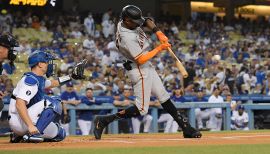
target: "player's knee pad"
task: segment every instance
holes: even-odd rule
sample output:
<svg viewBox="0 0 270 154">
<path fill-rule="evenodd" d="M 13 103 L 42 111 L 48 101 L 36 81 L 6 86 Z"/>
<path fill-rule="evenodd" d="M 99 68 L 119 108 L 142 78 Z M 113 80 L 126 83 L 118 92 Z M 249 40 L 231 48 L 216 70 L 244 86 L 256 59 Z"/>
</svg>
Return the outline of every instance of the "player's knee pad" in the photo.
<svg viewBox="0 0 270 154">
<path fill-rule="evenodd" d="M 64 140 L 66 136 L 66 133 L 63 127 L 62 127 L 58 124 L 57 123 L 58 129 L 58 133 L 56 137 L 52 139 L 54 142 L 58 142 Z"/>
<path fill-rule="evenodd" d="M 52 108 L 54 112 L 55 111 L 58 115 L 60 115 L 62 114 L 62 110 L 61 99 L 60 98 L 55 96 L 56 97 L 45 97 L 45 100 L 50 102 L 50 105 L 46 108 Z"/>
</svg>

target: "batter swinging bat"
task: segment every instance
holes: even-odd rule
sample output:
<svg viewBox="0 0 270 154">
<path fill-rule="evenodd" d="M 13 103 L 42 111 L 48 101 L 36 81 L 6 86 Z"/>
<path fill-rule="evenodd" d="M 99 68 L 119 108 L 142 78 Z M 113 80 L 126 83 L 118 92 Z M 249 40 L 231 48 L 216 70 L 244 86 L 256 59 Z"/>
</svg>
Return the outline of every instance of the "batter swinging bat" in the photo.
<svg viewBox="0 0 270 154">
<path fill-rule="evenodd" d="M 171 48 L 168 47 L 168 50 L 171 56 L 175 59 L 177 68 L 178 68 L 180 72 L 183 76 L 185 78 L 189 77 L 188 76 L 188 74 L 181 61 L 179 60 L 171 49 Z"/>
</svg>

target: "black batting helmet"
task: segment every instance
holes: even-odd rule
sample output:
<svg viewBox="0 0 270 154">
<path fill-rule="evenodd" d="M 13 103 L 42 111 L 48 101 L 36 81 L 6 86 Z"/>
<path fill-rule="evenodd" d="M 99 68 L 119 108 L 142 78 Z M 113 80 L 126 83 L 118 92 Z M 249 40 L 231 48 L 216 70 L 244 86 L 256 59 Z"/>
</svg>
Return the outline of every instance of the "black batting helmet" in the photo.
<svg viewBox="0 0 270 154">
<path fill-rule="evenodd" d="M 121 14 L 121 18 L 122 20 L 127 17 L 131 19 L 134 23 L 138 24 L 139 26 L 143 24 L 145 21 L 144 17 L 142 15 L 142 11 L 136 6 L 132 5 L 129 5 L 125 6 L 122 10 Z"/>
</svg>

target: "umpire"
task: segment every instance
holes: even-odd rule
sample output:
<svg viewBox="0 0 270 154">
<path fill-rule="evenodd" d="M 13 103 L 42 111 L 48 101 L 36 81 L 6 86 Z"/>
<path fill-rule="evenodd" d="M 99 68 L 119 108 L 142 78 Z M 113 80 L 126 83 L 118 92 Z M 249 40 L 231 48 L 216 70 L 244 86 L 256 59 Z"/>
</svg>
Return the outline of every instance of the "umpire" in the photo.
<svg viewBox="0 0 270 154">
<path fill-rule="evenodd" d="M 14 51 L 13 49 L 14 47 L 18 47 L 19 45 L 18 41 L 12 35 L 8 34 L 2 34 L 4 35 L 0 35 L 0 67 L 0 76 L 2 73 L 2 69 L 3 71 L 2 64 L 5 59 L 11 60 L 10 61 L 11 65 L 14 65 L 14 60 L 16 59 L 16 55 L 12 52 Z M 0 112 L 1 112 L 4 106 L 2 99 L 4 96 L 4 90 L 3 92 L 1 88 L 0 91 Z"/>
</svg>

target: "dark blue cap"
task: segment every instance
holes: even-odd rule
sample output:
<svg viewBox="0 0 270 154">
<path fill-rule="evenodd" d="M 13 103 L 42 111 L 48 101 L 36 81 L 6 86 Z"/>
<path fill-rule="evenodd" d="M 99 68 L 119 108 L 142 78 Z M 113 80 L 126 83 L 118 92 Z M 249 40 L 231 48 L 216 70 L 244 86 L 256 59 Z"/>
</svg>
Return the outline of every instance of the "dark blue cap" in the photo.
<svg viewBox="0 0 270 154">
<path fill-rule="evenodd" d="M 73 87 L 73 83 L 71 82 L 69 82 L 65 84 L 67 85 L 65 86 L 69 87 Z"/>
<path fill-rule="evenodd" d="M 112 94 L 115 96 L 119 96 L 120 94 L 120 92 L 118 91 L 114 91 Z"/>
<path fill-rule="evenodd" d="M 243 111 L 245 109 L 243 105 L 239 105 L 238 108 L 238 110 L 242 109 Z"/>
</svg>

